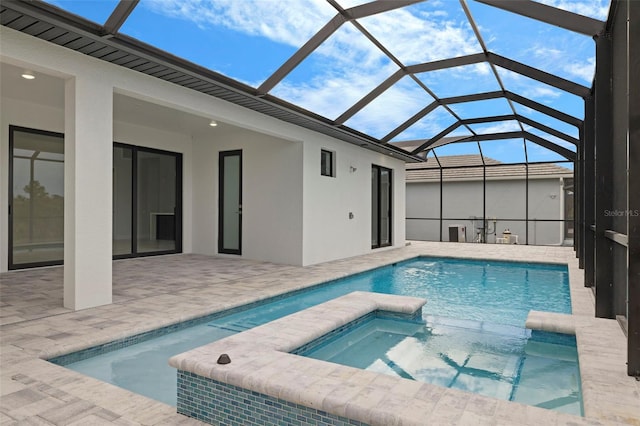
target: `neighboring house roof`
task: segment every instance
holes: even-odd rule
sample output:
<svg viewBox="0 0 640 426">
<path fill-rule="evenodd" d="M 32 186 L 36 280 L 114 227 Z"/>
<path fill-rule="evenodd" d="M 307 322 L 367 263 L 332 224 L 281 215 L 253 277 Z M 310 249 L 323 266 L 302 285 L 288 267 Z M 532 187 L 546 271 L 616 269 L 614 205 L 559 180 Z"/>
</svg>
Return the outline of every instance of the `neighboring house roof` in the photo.
<svg viewBox="0 0 640 426">
<path fill-rule="evenodd" d="M 440 164 L 432 157 L 427 159 L 426 163 L 420 163 L 406 164 L 406 182 L 440 181 L 440 166 L 442 165 L 443 181 L 482 180 L 483 174 L 482 159 L 480 155 L 454 155 L 452 156 L 438 156 Z M 511 178 L 516 179 L 525 179 L 527 171 L 524 164 L 515 165 L 507 164 L 485 156 L 483 161 L 487 165 L 496 165 L 505 164 L 501 166 L 494 166 L 486 167 L 486 179 L 499 179 L 506 180 Z M 567 168 L 548 163 L 541 164 L 531 163 L 528 167 L 529 178 L 554 177 L 560 177 L 569 178 L 573 177 L 573 171 Z"/>
</svg>

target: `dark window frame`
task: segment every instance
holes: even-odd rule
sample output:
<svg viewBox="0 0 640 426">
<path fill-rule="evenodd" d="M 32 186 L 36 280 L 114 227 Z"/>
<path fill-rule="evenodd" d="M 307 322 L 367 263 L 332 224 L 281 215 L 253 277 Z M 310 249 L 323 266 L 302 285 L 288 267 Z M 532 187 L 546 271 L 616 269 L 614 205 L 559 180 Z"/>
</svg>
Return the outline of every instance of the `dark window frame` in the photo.
<svg viewBox="0 0 640 426">
<path fill-rule="evenodd" d="M 131 214 L 132 225 L 131 234 L 132 242 L 131 253 L 115 255 L 111 255 L 113 259 L 123 259 L 145 257 L 160 255 L 182 253 L 183 237 L 183 223 L 182 219 L 183 199 L 183 154 L 176 152 L 134 145 L 118 142 L 113 142 L 113 147 L 118 147 L 132 150 L 132 209 Z M 175 230 L 175 250 L 164 250 L 145 252 L 138 252 L 137 243 L 137 210 L 138 206 L 137 173 L 137 163 L 139 151 L 173 156 L 176 160 L 176 183 Z"/>
<path fill-rule="evenodd" d="M 376 172 L 377 176 L 377 207 L 376 205 L 377 213 L 377 241 L 370 246 L 374 249 L 385 247 L 389 247 L 393 245 L 393 169 L 373 164 L 372 165 L 372 170 Z M 389 208 L 388 213 L 388 243 L 381 243 L 382 225 L 382 208 L 384 204 L 381 198 L 382 191 L 381 176 L 383 171 L 389 172 L 389 180 L 388 203 Z M 373 210 L 370 214 L 373 222 Z"/>
<path fill-rule="evenodd" d="M 243 152 L 242 148 L 237 150 L 223 151 L 219 151 L 218 156 L 218 240 L 218 253 L 223 254 L 242 255 L 242 208 L 240 207 L 238 242 L 238 249 L 224 249 L 224 218 L 222 213 L 224 210 L 224 196 L 223 192 L 224 176 L 224 161 L 226 157 L 235 156 L 239 156 L 240 160 L 239 168 L 240 182 L 239 192 L 240 204 L 242 207 L 243 194 L 242 190 L 243 168 Z"/>
<path fill-rule="evenodd" d="M 9 141 L 8 148 L 9 152 L 8 159 L 8 217 L 8 270 L 15 270 L 32 268 L 50 266 L 63 265 L 64 259 L 54 261 L 34 262 L 14 264 L 13 253 L 13 201 L 14 194 L 13 189 L 14 155 L 13 151 L 14 145 L 14 131 L 62 138 L 64 145 L 64 134 L 62 133 L 13 125 L 9 125 Z"/>
<path fill-rule="evenodd" d="M 331 177 L 336 177 L 335 168 L 335 152 L 330 150 L 325 149 L 321 149 L 321 155 L 320 170 L 322 176 Z M 324 164 L 328 164 L 329 171 L 325 172 L 325 167 L 323 167 Z M 324 159 L 328 154 L 328 162 Z"/>
</svg>

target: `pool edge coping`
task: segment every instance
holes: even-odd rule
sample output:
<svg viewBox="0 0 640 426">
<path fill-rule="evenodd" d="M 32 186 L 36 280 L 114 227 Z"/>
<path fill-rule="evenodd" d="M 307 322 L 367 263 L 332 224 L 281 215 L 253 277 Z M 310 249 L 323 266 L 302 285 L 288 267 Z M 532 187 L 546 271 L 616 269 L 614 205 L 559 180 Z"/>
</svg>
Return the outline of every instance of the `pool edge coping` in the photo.
<svg viewBox="0 0 640 426">
<path fill-rule="evenodd" d="M 586 422 L 586 418 L 503 400 L 463 391 L 405 379 L 291 354 L 291 351 L 358 318 L 379 310 L 395 312 L 398 308 L 405 312 L 416 307 L 405 304 L 415 298 L 364 292 L 354 292 L 291 315 L 172 357 L 168 363 L 175 369 L 229 385 L 369 424 L 424 424 L 426 418 L 437 423 L 437 409 L 434 418 L 434 411 L 440 399 L 448 397 L 467 403 L 472 399 L 476 403 L 495 404 L 510 412 L 517 411 L 528 418 L 551 418 L 565 421 Z M 215 362 L 222 353 L 229 354 L 231 364 L 220 365 Z M 333 394 L 339 387 L 349 390 L 349 397 L 337 398 Z M 400 406 L 413 408 L 410 410 L 399 410 Z M 290 368 L 295 373 L 287 373 Z"/>
</svg>

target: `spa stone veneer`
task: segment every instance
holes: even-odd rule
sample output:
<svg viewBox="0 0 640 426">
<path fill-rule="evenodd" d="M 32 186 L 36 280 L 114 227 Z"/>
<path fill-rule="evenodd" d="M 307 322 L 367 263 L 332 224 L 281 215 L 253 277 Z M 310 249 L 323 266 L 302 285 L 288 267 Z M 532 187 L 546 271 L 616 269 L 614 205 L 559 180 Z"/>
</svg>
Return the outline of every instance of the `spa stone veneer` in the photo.
<svg viewBox="0 0 640 426">
<path fill-rule="evenodd" d="M 378 424 L 388 416 L 373 415 L 385 383 L 397 381 L 401 379 L 291 354 L 310 344 L 317 344 L 324 339 L 376 316 L 411 319 L 419 319 L 425 300 L 411 297 L 355 292 L 350 294 L 171 358 L 170 364 L 178 370 L 178 412 L 212 424 L 245 425 L 267 425 L 276 423 L 290 425 L 351 425 Z M 228 354 L 231 360 L 230 364 L 222 365 L 215 363 L 222 352 Z"/>
</svg>

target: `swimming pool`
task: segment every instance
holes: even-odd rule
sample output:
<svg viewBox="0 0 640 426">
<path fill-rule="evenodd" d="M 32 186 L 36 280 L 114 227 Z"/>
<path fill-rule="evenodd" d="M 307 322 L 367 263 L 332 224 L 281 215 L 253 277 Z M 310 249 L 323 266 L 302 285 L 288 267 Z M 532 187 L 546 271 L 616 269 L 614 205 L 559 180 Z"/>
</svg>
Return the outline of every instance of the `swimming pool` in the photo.
<svg viewBox="0 0 640 426">
<path fill-rule="evenodd" d="M 422 297 L 428 300 L 423 312 L 425 316 L 433 315 L 476 321 L 488 327 L 494 324 L 523 328 L 529 310 L 535 310 L 570 313 L 570 301 L 567 266 L 557 265 L 422 257 L 345 278 L 285 297 L 280 297 L 253 307 L 213 319 L 205 317 L 200 324 L 109 352 L 94 347 L 91 353 L 107 352 L 87 359 L 83 354 L 72 354 L 51 360 L 71 369 L 172 405 L 176 404 L 176 371 L 167 365 L 168 358 L 177 354 L 357 290 Z"/>
<path fill-rule="evenodd" d="M 443 317 L 429 316 L 425 324 L 393 319 L 373 318 L 320 343 L 307 343 L 305 351 L 294 351 L 296 354 L 398 377 L 471 392 L 500 399 L 518 402 L 577 415 L 583 414 L 575 337 L 544 332 L 525 330 L 511 326 L 493 325 L 489 327 L 476 321 L 458 320 Z"/>
</svg>

